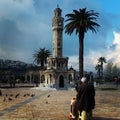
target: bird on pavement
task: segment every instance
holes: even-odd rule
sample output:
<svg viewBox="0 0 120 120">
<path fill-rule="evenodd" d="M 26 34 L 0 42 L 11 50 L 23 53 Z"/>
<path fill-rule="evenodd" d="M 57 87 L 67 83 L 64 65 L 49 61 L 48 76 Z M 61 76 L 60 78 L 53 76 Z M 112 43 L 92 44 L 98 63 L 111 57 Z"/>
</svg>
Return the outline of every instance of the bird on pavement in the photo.
<svg viewBox="0 0 120 120">
<path fill-rule="evenodd" d="M 34 97 L 35 95 L 36 94 L 32 94 L 31 97 Z"/>
<path fill-rule="evenodd" d="M 50 95 L 49 95 L 46 97 L 50 97 Z"/>
<path fill-rule="evenodd" d="M 15 99 L 16 98 L 21 94 L 19 93 L 15 95 Z"/>
<path fill-rule="evenodd" d="M 8 98 L 9 101 L 12 101 L 12 98 Z"/>
</svg>

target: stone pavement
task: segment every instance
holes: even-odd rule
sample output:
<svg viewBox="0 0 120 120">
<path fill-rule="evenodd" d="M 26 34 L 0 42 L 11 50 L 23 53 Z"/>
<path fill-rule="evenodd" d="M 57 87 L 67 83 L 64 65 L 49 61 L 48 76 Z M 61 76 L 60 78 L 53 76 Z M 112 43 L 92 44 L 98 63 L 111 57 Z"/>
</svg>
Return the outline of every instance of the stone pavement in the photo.
<svg viewBox="0 0 120 120">
<path fill-rule="evenodd" d="M 5 89 L 1 88 L 2 94 L 2 96 L 0 96 L 0 120 L 68 120 L 68 118 L 70 110 L 70 99 L 76 95 L 76 91 L 74 90 L 43 90 L 27 88 L 9 88 Z M 116 90 L 104 90 L 104 91 L 99 88 L 96 88 L 96 106 L 93 112 L 94 120 L 120 120 L 120 89 Z"/>
</svg>

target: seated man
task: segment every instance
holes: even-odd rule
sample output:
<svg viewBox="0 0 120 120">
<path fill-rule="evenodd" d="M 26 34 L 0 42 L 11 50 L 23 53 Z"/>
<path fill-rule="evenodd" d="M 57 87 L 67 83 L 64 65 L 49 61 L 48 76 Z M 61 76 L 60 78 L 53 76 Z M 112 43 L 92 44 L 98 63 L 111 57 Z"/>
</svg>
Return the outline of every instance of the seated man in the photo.
<svg viewBox="0 0 120 120">
<path fill-rule="evenodd" d="M 81 80 L 81 83 L 78 89 L 77 96 L 76 94 L 76 99 L 73 109 L 74 109 L 73 112 L 72 118 L 76 120 L 77 120 L 79 116 L 81 119 L 82 120 L 88 120 L 93 118 L 88 118 L 88 116 L 92 114 L 92 109 L 94 109 L 95 105 L 95 100 L 94 98 L 95 94 L 95 90 L 93 85 L 92 84 L 88 84 L 85 77 L 84 76 Z M 79 115 L 78 113 L 79 111 Z"/>
</svg>

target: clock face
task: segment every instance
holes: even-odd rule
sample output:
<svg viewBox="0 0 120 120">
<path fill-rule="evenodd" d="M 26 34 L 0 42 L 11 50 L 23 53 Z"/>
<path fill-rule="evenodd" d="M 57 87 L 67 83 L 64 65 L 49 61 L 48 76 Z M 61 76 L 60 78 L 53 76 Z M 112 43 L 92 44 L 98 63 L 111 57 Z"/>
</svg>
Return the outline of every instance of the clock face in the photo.
<svg viewBox="0 0 120 120">
<path fill-rule="evenodd" d="M 60 21 L 58 21 L 58 25 L 61 26 L 62 24 L 62 22 Z"/>
</svg>

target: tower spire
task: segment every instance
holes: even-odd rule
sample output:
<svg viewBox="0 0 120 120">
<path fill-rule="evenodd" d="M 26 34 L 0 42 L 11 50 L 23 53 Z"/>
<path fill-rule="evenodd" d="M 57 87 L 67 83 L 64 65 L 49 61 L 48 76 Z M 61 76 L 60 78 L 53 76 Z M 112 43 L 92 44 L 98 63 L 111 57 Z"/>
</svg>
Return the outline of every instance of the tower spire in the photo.
<svg viewBox="0 0 120 120">
<path fill-rule="evenodd" d="M 59 8 L 59 4 L 57 4 L 57 8 Z"/>
</svg>

